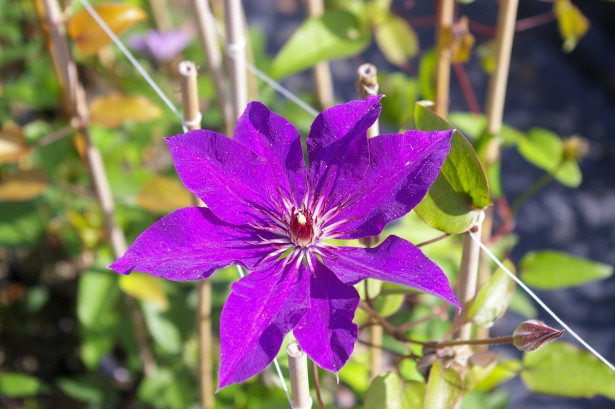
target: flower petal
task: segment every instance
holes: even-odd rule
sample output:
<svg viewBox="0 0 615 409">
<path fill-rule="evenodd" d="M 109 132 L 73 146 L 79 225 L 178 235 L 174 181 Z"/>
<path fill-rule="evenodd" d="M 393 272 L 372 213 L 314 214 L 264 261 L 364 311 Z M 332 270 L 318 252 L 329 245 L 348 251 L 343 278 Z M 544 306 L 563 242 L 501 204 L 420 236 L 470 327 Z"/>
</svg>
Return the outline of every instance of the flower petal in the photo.
<svg viewBox="0 0 615 409">
<path fill-rule="evenodd" d="M 279 350 L 285 335 L 298 323 L 309 307 L 309 273 L 301 266 L 296 272 L 291 268 L 283 267 L 283 261 L 279 261 L 272 269 L 256 271 L 232 284 L 230 294 L 222 310 L 220 329 L 220 346 L 221 350 L 219 380 L 219 388 L 248 379 L 263 370 L 274 358 Z"/>
<path fill-rule="evenodd" d="M 342 283 L 331 270 L 317 261 L 314 265 L 314 275 L 310 275 L 310 287 L 311 307 L 296 327 L 293 332 L 299 344 L 312 360 L 325 369 L 336 372 L 340 370 L 349 358 L 353 350 L 358 334 L 358 327 L 353 321 L 354 315 L 359 302 L 359 295 L 353 286 Z"/>
<path fill-rule="evenodd" d="M 366 278 L 373 278 L 414 288 L 436 296 L 458 307 L 460 305 L 450 287 L 447 277 L 437 265 L 423 254 L 421 250 L 407 241 L 396 236 L 392 235 L 375 248 L 338 247 L 334 257 L 323 258 L 325 265 L 331 269 L 343 283 L 353 285 Z"/>
<path fill-rule="evenodd" d="M 174 136 L 166 139 L 178 174 L 186 188 L 206 203 L 216 216 L 229 223 L 238 225 L 252 223 L 262 218 L 262 214 L 256 208 L 267 209 L 278 196 L 277 186 L 269 170 L 267 161 L 242 144 L 218 133 L 202 130 L 194 130 L 187 133 Z"/>
<path fill-rule="evenodd" d="M 372 96 L 365 100 L 356 100 L 329 108 L 318 115 L 312 125 L 310 133 L 306 141 L 308 150 L 309 164 L 309 179 L 317 194 L 329 195 L 331 204 L 335 206 L 345 199 L 356 186 L 356 182 L 362 178 L 367 168 L 369 155 L 367 149 L 367 130 L 376 121 L 382 107 L 379 102 L 380 96 Z"/>
<path fill-rule="evenodd" d="M 272 174 L 273 178 L 285 193 L 292 191 L 297 205 L 299 205 L 305 191 L 306 169 L 301 143 L 301 136 L 297 129 L 285 118 L 272 112 L 263 104 L 259 102 L 250 102 L 237 123 L 234 134 L 234 140 L 239 142 L 250 148 L 261 157 L 265 159 Z"/>
<path fill-rule="evenodd" d="M 437 177 L 450 149 L 450 139 L 454 130 L 432 132 L 408 131 L 403 134 L 381 135 L 368 140 L 369 162 L 368 169 L 363 178 L 354 182 L 354 199 L 349 201 L 350 205 L 344 211 L 344 217 L 351 220 L 341 230 L 348 232 L 340 238 L 354 238 L 378 235 L 387 223 L 408 213 L 421 201 Z"/>
<path fill-rule="evenodd" d="M 253 268 L 272 251 L 270 247 L 249 245 L 245 242 L 257 240 L 256 233 L 251 230 L 229 225 L 219 219 L 207 208 L 190 207 L 177 210 L 159 220 L 140 235 L 128 249 L 124 256 L 115 261 L 110 268 L 121 274 L 128 274 L 133 270 L 176 281 L 188 281 L 205 279 L 217 269 L 233 264 L 240 264 L 249 269 Z"/>
</svg>

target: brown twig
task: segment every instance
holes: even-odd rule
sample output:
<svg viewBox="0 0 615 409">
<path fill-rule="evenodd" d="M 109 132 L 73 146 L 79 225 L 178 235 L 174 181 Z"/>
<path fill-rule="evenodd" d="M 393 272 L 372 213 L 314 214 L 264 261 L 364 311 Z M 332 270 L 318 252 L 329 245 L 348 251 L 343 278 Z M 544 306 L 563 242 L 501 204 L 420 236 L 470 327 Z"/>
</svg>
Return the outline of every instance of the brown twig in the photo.
<svg viewBox="0 0 615 409">
<path fill-rule="evenodd" d="M 477 99 L 464 67 L 461 63 L 454 63 L 453 68 L 457 77 L 470 111 L 475 114 L 480 114 L 481 112 Z"/>
<path fill-rule="evenodd" d="M 445 234 L 438 236 L 434 238 L 420 243 L 415 246 L 417 247 L 421 247 L 429 245 L 444 239 L 450 236 L 452 234 L 448 233 L 445 233 Z"/>
<path fill-rule="evenodd" d="M 312 361 L 313 376 L 314 380 L 314 385 L 318 403 L 321 409 L 326 409 L 325 405 L 322 399 L 319 380 L 318 367 L 316 363 L 317 362 Z"/>
<path fill-rule="evenodd" d="M 385 319 L 376 311 L 371 307 L 364 303 L 360 302 L 358 307 L 368 313 L 377 323 L 381 325 L 385 332 L 386 332 L 396 340 L 409 343 L 413 343 L 421 345 L 425 345 L 425 342 L 414 340 L 408 338 Z"/>
</svg>

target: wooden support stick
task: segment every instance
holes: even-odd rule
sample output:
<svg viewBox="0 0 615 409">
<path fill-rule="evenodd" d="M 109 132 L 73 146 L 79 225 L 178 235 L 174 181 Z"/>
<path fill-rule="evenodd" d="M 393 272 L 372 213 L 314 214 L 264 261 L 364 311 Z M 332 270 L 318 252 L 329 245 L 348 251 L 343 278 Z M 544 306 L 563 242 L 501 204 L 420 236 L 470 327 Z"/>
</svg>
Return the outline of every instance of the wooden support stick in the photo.
<svg viewBox="0 0 615 409">
<path fill-rule="evenodd" d="M 50 51 L 57 74 L 61 81 L 65 101 L 68 108 L 68 114 L 72 119 L 76 118 L 86 143 L 85 154 L 91 177 L 103 215 L 106 233 L 115 257 L 119 258 L 123 255 L 127 248 L 124 234 L 114 220 L 114 203 L 103 161 L 99 150 L 92 142 L 87 127 L 89 112 L 84 90 L 79 82 L 76 66 L 71 55 L 63 32 L 62 17 L 59 5 L 57 0 L 45 0 L 43 1 L 51 44 Z M 137 340 L 144 366 L 144 374 L 151 375 L 156 369 L 153 353 L 150 346 L 142 313 L 132 298 L 126 297 L 126 301 L 132 315 Z"/>
<path fill-rule="evenodd" d="M 224 5 L 227 39 L 227 53 L 230 57 L 229 66 L 231 85 L 231 98 L 232 112 L 231 120 L 236 121 L 240 116 L 247 104 L 248 100 L 248 87 L 245 52 L 246 42 L 243 26 L 242 8 L 239 0 L 224 0 Z"/>
<path fill-rule="evenodd" d="M 446 41 L 452 31 L 454 15 L 455 0 L 438 0 L 437 31 L 436 35 L 437 39 L 437 59 L 435 95 L 435 112 L 440 116 L 445 118 L 448 112 L 450 80 L 451 58 L 451 53 L 449 45 Z"/>
<path fill-rule="evenodd" d="M 321 110 L 326 109 L 333 105 L 334 98 L 333 95 L 333 85 L 329 63 L 325 61 L 315 64 L 313 71 L 313 76 L 315 85 L 315 89 L 318 106 Z M 308 17 L 320 17 L 324 12 L 324 4 L 323 0 L 308 0 L 307 3 Z"/>
<path fill-rule="evenodd" d="M 208 280 L 204 280 L 199 283 L 197 288 L 198 298 L 197 323 L 200 346 L 199 373 L 201 397 L 201 405 L 203 409 L 212 409 L 215 404 L 212 372 L 213 368 L 212 351 L 213 347 L 211 321 L 211 284 Z M 182 99 L 184 126 L 189 130 L 201 129 L 201 114 L 199 104 L 197 82 L 197 67 L 192 61 L 182 61 L 178 67 Z M 197 206 L 204 206 L 201 200 L 193 196 L 193 203 Z"/>
<path fill-rule="evenodd" d="M 196 12 L 198 30 L 207 61 L 207 69 L 212 78 L 212 81 L 216 91 L 216 96 L 219 108 L 222 113 L 225 126 L 225 133 L 230 136 L 233 128 L 231 117 L 230 106 L 228 102 L 226 86 L 227 82 L 224 73 L 224 68 L 223 59 L 216 32 L 216 24 L 208 0 L 193 0 L 193 5 Z"/>
<path fill-rule="evenodd" d="M 477 288 L 478 269 L 480 252 L 480 248 L 476 242 L 472 238 L 468 232 L 463 234 L 462 257 L 460 266 L 457 298 L 464 308 L 475 296 Z M 456 339 L 469 339 L 471 336 L 472 323 L 466 323 L 458 330 L 455 336 Z M 478 223 L 470 230 L 474 233 L 480 236 L 480 232 L 482 223 L 482 216 Z"/>
<path fill-rule="evenodd" d="M 307 356 L 296 341 L 292 341 L 287 348 L 289 372 L 290 376 L 292 400 L 292 409 L 310 409 L 312 406 L 312 400 L 310 396 L 309 381 L 307 363 Z"/>
</svg>

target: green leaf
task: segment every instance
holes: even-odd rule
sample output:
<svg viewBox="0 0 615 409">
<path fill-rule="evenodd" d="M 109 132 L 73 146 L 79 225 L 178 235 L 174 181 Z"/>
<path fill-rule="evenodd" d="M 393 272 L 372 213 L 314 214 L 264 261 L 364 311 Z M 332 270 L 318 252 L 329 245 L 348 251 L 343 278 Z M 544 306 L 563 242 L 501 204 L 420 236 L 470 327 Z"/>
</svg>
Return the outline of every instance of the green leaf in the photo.
<svg viewBox="0 0 615 409">
<path fill-rule="evenodd" d="M 487 119 L 485 115 L 468 112 L 453 112 L 448 114 L 447 119 L 457 128 L 467 137 L 472 140 L 477 140 L 485 133 L 487 124 Z M 498 135 L 501 137 L 501 143 L 503 147 L 510 146 L 517 144 L 526 135 L 518 129 L 503 124 Z"/>
<path fill-rule="evenodd" d="M 518 148 L 519 153 L 529 162 L 538 167 L 554 175 L 557 180 L 568 187 L 575 187 L 579 186 L 582 180 L 582 175 L 578 164 L 573 160 L 569 160 L 563 161 L 563 143 L 560 137 L 547 129 L 539 128 L 533 128 L 528 131 L 527 136 L 519 141 Z"/>
<path fill-rule="evenodd" d="M 431 369 L 427 386 L 424 407 L 424 409 L 453 409 L 462 396 L 462 381 L 458 373 L 452 369 L 445 369 L 441 367 L 439 361 L 435 361 Z"/>
<path fill-rule="evenodd" d="M 405 19 L 393 14 L 389 13 L 384 20 L 380 22 L 375 28 L 374 34 L 376 43 L 388 61 L 398 66 L 403 66 L 408 64 L 408 60 L 416 55 L 419 49 L 419 42 L 417 36 Z"/>
<path fill-rule="evenodd" d="M 168 313 L 166 313 L 154 304 L 149 302 L 143 302 L 142 304 L 147 326 L 151 335 L 161 348 L 166 352 L 172 354 L 177 354 L 181 352 L 182 343 L 179 329 L 170 318 Z"/>
<path fill-rule="evenodd" d="M 402 392 L 402 381 L 396 373 L 390 372 L 374 378 L 371 384 L 365 395 L 363 407 L 365 409 L 399 409 L 406 408 L 410 409 L 412 407 L 402 404 L 403 397 Z"/>
<path fill-rule="evenodd" d="M 588 30 L 590 25 L 589 21 L 573 3 L 569 0 L 556 0 L 554 4 L 554 12 L 557 19 L 560 34 L 564 41 L 563 48 L 564 52 L 571 52 L 576 46 L 579 40 L 584 37 Z"/>
<path fill-rule="evenodd" d="M 393 294 L 395 295 L 378 296 L 374 301 L 374 308 L 380 315 L 384 317 L 388 317 L 396 313 L 400 309 L 403 304 L 404 298 L 404 294 Z"/>
<path fill-rule="evenodd" d="M 435 100 L 435 95 L 434 74 L 437 63 L 437 53 L 435 49 L 431 49 L 423 53 L 419 66 L 418 81 L 420 96 L 426 100 Z"/>
<path fill-rule="evenodd" d="M 35 245 L 44 232 L 45 226 L 44 222 L 38 209 L 35 202 L 15 203 L 4 202 L 0 204 L 0 246 L 15 247 L 31 247 Z"/>
<path fill-rule="evenodd" d="M 509 310 L 523 317 L 530 319 L 538 317 L 538 312 L 532 300 L 525 292 L 521 291 L 515 291 L 509 306 Z"/>
<path fill-rule="evenodd" d="M 402 403 L 401 407 L 405 409 L 423 408 L 426 393 L 426 389 L 427 385 L 423 382 L 411 381 L 405 383 L 402 392 Z"/>
<path fill-rule="evenodd" d="M 417 83 L 415 79 L 407 77 L 405 74 L 397 72 L 391 74 L 379 73 L 379 78 L 380 90 L 386 97 L 381 100 L 382 106 L 381 119 L 394 125 L 400 127 L 412 116 L 417 95 Z"/>
<path fill-rule="evenodd" d="M 533 392 L 576 398 L 590 398 L 597 395 L 602 395 L 610 399 L 615 399 L 615 373 L 608 367 L 591 354 L 580 349 L 573 345 L 560 342 L 555 342 L 544 346 L 535 351 L 525 353 L 523 359 L 523 368 L 521 372 L 521 377 L 526 386 Z"/>
<path fill-rule="evenodd" d="M 370 35 L 366 27 L 361 26 L 359 20 L 350 12 L 339 10 L 325 12 L 322 16 L 306 20 L 293 35 L 277 55 L 272 65 L 271 74 L 274 78 L 281 78 L 310 67 L 319 62 L 354 55 L 362 51 L 369 43 Z"/>
<path fill-rule="evenodd" d="M 513 296 L 515 289 L 515 282 L 499 267 L 490 279 L 480 290 L 477 295 L 466 308 L 466 318 L 471 321 L 481 326 L 487 327 L 491 327 L 496 319 L 502 316 L 505 312 Z M 514 265 L 509 260 L 505 260 L 504 264 L 510 271 L 514 272 Z"/>
<path fill-rule="evenodd" d="M 65 394 L 74 399 L 82 402 L 86 402 L 100 405 L 104 399 L 104 392 L 99 386 L 95 384 L 87 378 L 74 379 L 70 378 L 60 378 L 56 384 Z"/>
<path fill-rule="evenodd" d="M 490 194 L 486 176 L 474 149 L 461 133 L 456 130 L 451 140 L 451 150 L 442 167 L 441 172 L 425 198 L 416 208 L 417 213 L 428 225 L 448 233 L 457 233 L 465 231 L 476 222 L 483 208 L 491 205 Z M 418 129 L 426 131 L 452 129 L 451 125 L 430 110 L 425 102 L 417 102 L 415 106 L 415 121 Z"/>
<path fill-rule="evenodd" d="M 515 359 L 508 359 L 497 363 L 496 365 L 490 373 L 476 384 L 474 389 L 480 391 L 487 391 L 491 390 L 502 383 L 517 376 L 522 367 L 520 361 Z"/>
<path fill-rule="evenodd" d="M 103 269 L 91 269 L 84 272 L 79 279 L 77 295 L 77 315 L 80 323 L 87 329 L 95 330 L 100 327 L 102 322 L 108 320 L 112 309 L 115 305 L 118 299 L 120 294 L 117 275 L 109 270 Z"/>
<path fill-rule="evenodd" d="M 6 373 L 0 374 L 0 394 L 12 398 L 19 398 L 23 397 L 34 396 L 45 391 L 46 389 L 45 385 L 38 379 L 32 376 L 20 373 L 13 373 L 10 372 Z"/>
<path fill-rule="evenodd" d="M 609 278 L 613 275 L 613 266 L 596 262 L 561 252 L 548 250 L 544 251 L 531 252 L 525 255 L 520 264 L 520 275 L 522 279 L 526 284 L 535 288 L 549 290 L 577 286 L 592 281 Z"/>
</svg>

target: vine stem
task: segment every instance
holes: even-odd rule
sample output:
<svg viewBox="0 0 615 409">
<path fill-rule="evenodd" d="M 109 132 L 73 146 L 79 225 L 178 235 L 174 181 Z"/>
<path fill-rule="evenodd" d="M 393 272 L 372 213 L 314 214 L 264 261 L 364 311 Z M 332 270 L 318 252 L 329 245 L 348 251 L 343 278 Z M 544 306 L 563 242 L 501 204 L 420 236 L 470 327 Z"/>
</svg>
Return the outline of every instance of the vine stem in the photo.
<svg viewBox="0 0 615 409">
<path fill-rule="evenodd" d="M 313 74 L 315 86 L 315 90 L 318 107 L 322 110 L 326 109 L 333 105 L 334 100 L 333 91 L 333 87 L 330 67 L 328 61 L 324 61 L 316 64 L 313 69 Z M 309 18 L 320 17 L 324 12 L 324 0 L 307 0 L 307 9 Z"/>
<path fill-rule="evenodd" d="M 550 182 L 554 179 L 554 174 L 557 170 L 552 173 L 546 173 L 526 190 L 512 203 L 511 208 L 511 215 L 515 215 L 526 201 L 544 187 Z"/>
<path fill-rule="evenodd" d="M 112 194 L 100 151 L 92 142 L 87 126 L 89 118 L 89 112 L 84 90 L 79 81 L 76 64 L 73 60 L 62 30 L 63 17 L 57 0 L 44 0 L 43 2 L 50 41 L 50 52 L 53 64 L 62 86 L 64 101 L 72 123 L 75 117 L 86 142 L 85 153 L 87 163 L 92 180 L 103 215 L 105 230 L 114 255 L 117 259 L 123 255 L 127 247 L 123 232 L 114 220 L 114 214 L 115 208 Z M 145 376 L 152 374 L 157 369 L 146 330 L 145 321 L 142 312 L 131 297 L 124 297 L 134 324 L 136 337 L 144 367 Z"/>
<path fill-rule="evenodd" d="M 504 336 L 502 337 L 491 338 L 477 339 L 463 339 L 451 341 L 439 342 L 432 342 L 425 345 L 427 347 L 440 348 L 452 346 L 467 345 L 489 345 L 511 343 L 513 342 L 513 336 Z"/>
<path fill-rule="evenodd" d="M 405 336 L 402 332 L 397 329 L 385 319 L 380 314 L 367 304 L 360 302 L 358 307 L 367 313 L 391 336 L 395 339 L 399 341 L 412 343 L 420 345 L 425 345 L 428 343 L 424 342 L 410 339 Z"/>
<path fill-rule="evenodd" d="M 314 383 L 317 399 L 318 402 L 321 409 L 326 409 L 325 405 L 322 399 L 319 380 L 318 367 L 316 363 L 317 362 L 312 361 L 312 365 L 313 373 Z"/>
<path fill-rule="evenodd" d="M 197 315 L 197 323 L 199 342 L 199 374 L 201 398 L 201 405 L 203 409 L 212 409 L 215 404 L 213 385 L 213 366 L 212 351 L 213 347 L 211 317 L 211 284 L 209 280 L 202 280 L 197 287 L 198 304 Z M 183 124 L 187 130 L 201 129 L 200 121 L 202 117 L 199 105 L 197 81 L 198 70 L 192 61 L 183 61 L 178 65 L 179 81 L 181 90 L 183 113 Z M 198 206 L 204 206 L 203 201 L 193 196 L 193 205 Z"/>
</svg>

